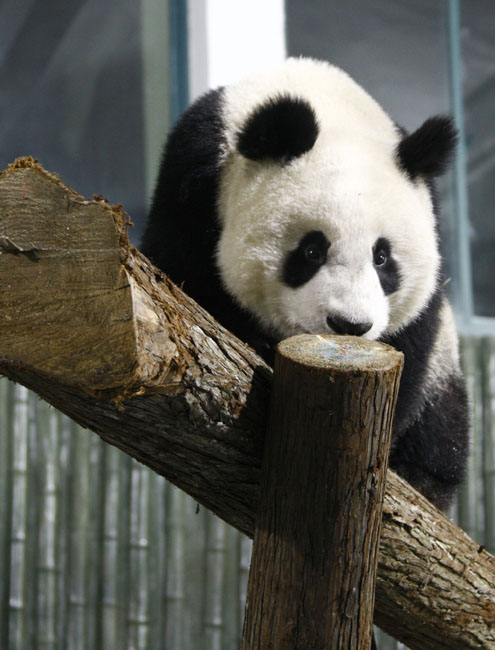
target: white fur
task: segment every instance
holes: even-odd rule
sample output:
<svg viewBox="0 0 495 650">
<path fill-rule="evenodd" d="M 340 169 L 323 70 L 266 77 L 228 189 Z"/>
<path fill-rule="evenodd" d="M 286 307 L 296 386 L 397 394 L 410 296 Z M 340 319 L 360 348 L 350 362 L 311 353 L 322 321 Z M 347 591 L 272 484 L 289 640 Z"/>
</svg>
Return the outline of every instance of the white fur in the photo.
<svg viewBox="0 0 495 650">
<path fill-rule="evenodd" d="M 264 324 L 282 336 L 303 332 L 329 332 L 326 317 L 331 313 L 356 322 L 373 321 L 373 327 L 365 336 L 372 339 L 399 330 L 415 318 L 426 305 L 436 286 L 439 266 L 439 257 L 431 198 L 423 181 L 411 182 L 398 167 L 393 154 L 401 136 L 393 122 L 374 100 L 345 73 L 329 64 L 308 59 L 289 59 L 284 65 L 225 89 L 224 119 L 227 128 L 223 160 L 225 164 L 219 200 L 219 212 L 223 227 L 217 253 L 217 260 L 224 284 L 240 303 L 258 316 Z M 320 128 L 316 143 L 310 151 L 286 164 L 248 161 L 236 151 L 236 136 L 252 110 L 266 99 L 285 92 L 306 99 L 314 108 Z M 309 282 L 295 289 L 286 286 L 281 279 L 282 264 L 288 252 L 296 248 L 303 235 L 312 230 L 322 230 L 331 243 L 327 262 Z M 399 290 L 385 297 L 373 265 L 372 247 L 380 236 L 388 239 L 402 275 Z"/>
<path fill-rule="evenodd" d="M 444 299 L 442 304 L 439 321 L 439 329 L 428 363 L 424 387 L 425 398 L 427 399 L 436 391 L 440 391 L 446 389 L 449 380 L 453 374 L 459 375 L 461 373 L 458 346 L 458 338 L 452 309 L 448 301 Z"/>
</svg>

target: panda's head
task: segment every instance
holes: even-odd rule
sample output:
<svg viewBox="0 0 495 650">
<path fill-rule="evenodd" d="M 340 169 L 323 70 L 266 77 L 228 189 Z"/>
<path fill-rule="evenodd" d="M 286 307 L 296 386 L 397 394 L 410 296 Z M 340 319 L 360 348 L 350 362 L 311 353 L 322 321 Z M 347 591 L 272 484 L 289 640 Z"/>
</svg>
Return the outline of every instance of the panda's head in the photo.
<svg viewBox="0 0 495 650">
<path fill-rule="evenodd" d="M 449 118 L 432 118 L 409 136 L 400 131 L 373 99 L 341 70 L 319 62 L 300 60 L 285 63 L 284 74 L 262 77 L 227 89 L 225 97 L 226 145 L 219 201 L 221 232 L 217 253 L 217 264 L 223 283 L 232 296 L 278 338 L 304 332 L 329 332 L 354 334 L 373 339 L 396 332 L 416 317 L 424 308 L 437 287 L 440 262 L 433 205 L 429 185 L 431 179 L 443 171 L 455 145 L 455 133 Z"/>
</svg>

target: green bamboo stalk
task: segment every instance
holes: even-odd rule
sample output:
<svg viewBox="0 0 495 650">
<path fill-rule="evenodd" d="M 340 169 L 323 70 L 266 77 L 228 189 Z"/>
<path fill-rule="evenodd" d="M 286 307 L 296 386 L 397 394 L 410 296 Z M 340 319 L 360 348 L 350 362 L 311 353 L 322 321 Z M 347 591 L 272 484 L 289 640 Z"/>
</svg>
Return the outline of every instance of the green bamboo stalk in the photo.
<svg viewBox="0 0 495 650">
<path fill-rule="evenodd" d="M 241 632 L 241 638 L 239 642 L 239 648 L 241 644 L 244 616 L 247 593 L 247 588 L 251 561 L 253 541 L 252 540 L 243 535 L 240 539 L 240 553 L 239 576 L 239 588 L 240 610 L 240 615 L 239 624 Z"/>
<path fill-rule="evenodd" d="M 107 451 L 107 469 L 104 493 L 103 497 L 106 501 L 104 531 L 104 544 L 103 585 L 103 601 L 104 605 L 103 620 L 103 648 L 116 648 L 119 617 L 118 608 L 119 595 L 117 582 L 119 550 L 118 546 L 119 528 L 119 491 L 121 458 L 118 450 L 110 447 Z"/>
<path fill-rule="evenodd" d="M 223 524 L 225 531 L 225 550 L 222 618 L 224 622 L 224 632 L 222 642 L 222 650 L 232 650 L 240 647 L 240 641 L 242 636 L 240 598 L 239 599 L 240 587 L 240 575 L 238 569 L 240 563 L 241 545 L 240 541 L 241 537 L 241 533 L 227 524 Z"/>
<path fill-rule="evenodd" d="M 149 644 L 150 634 L 148 568 L 150 551 L 148 504 L 150 499 L 151 489 L 151 473 L 143 466 L 133 460 L 131 478 L 131 505 L 130 509 L 131 517 L 130 525 L 131 573 L 131 579 L 128 646 L 136 650 L 146 650 Z"/>
<path fill-rule="evenodd" d="M 478 340 L 473 337 L 462 337 L 461 344 L 461 360 L 466 382 L 472 415 L 471 446 L 466 475 L 458 496 L 458 524 L 474 539 L 481 542 L 482 536 L 480 525 L 479 507 L 480 503 L 479 469 L 480 465 L 480 446 L 482 419 L 481 396 L 481 375 L 479 367 L 479 349 Z"/>
<path fill-rule="evenodd" d="M 223 586 L 226 549 L 225 540 L 225 525 L 220 519 L 211 513 L 208 513 L 207 522 L 206 551 L 206 572 L 204 618 L 204 631 L 205 647 L 209 650 L 222 650 L 224 630 L 225 625 L 223 615 Z"/>
<path fill-rule="evenodd" d="M 129 629 L 129 610 L 131 583 L 130 563 L 131 559 L 130 524 L 132 459 L 125 454 L 119 453 L 118 513 L 117 528 L 117 552 L 115 569 L 117 627 L 116 632 L 116 643 L 115 648 L 126 648 Z"/>
<path fill-rule="evenodd" d="M 484 544 L 490 553 L 495 553 L 495 339 L 487 336 L 482 342 L 482 353 L 481 357 L 483 380 L 482 384 L 483 390 L 483 479 L 484 533 Z"/>
<path fill-rule="evenodd" d="M 149 534 L 150 544 L 152 551 L 148 565 L 148 587 L 150 594 L 149 602 L 150 634 L 149 650 L 162 650 L 165 636 L 165 582 L 166 578 L 165 559 L 165 496 L 166 488 L 165 479 L 151 472 L 150 497 L 147 507 L 150 525 Z"/>
<path fill-rule="evenodd" d="M 57 629 L 57 650 L 64 650 L 69 647 L 69 640 L 71 605 L 70 578 L 72 571 L 73 557 L 71 539 L 73 512 L 72 506 L 73 500 L 74 483 L 72 469 L 74 463 L 75 443 L 75 433 L 76 425 L 65 416 L 56 411 L 56 420 L 59 439 L 59 481 L 60 497 L 56 527 L 56 548 L 59 570 Z"/>
<path fill-rule="evenodd" d="M 60 650 L 60 634 L 63 606 L 63 585 L 64 577 L 63 568 L 64 562 L 63 555 L 61 529 L 63 509 L 63 502 L 64 496 L 63 491 L 65 474 L 64 473 L 64 462 L 66 458 L 65 450 L 67 449 L 63 435 L 59 414 L 55 409 L 50 408 L 51 428 L 53 432 L 55 451 L 54 465 L 55 469 L 55 497 L 56 501 L 55 516 L 53 524 L 53 560 L 55 576 L 54 591 L 54 611 L 55 615 L 54 626 L 54 632 L 55 642 L 53 645 L 53 650 Z"/>
<path fill-rule="evenodd" d="M 89 498 L 91 477 L 89 469 L 90 465 L 91 440 L 89 435 L 74 425 L 72 432 L 71 446 L 68 471 L 72 481 L 69 528 L 70 532 L 70 543 L 71 569 L 68 577 L 69 608 L 68 647 L 75 650 L 87 650 L 87 609 L 86 574 L 91 568 L 91 561 L 88 550 L 89 506 Z"/>
<path fill-rule="evenodd" d="M 237 633 L 233 647 L 237 649 L 241 647 L 243 626 L 249 571 L 250 560 L 252 553 L 252 541 L 243 534 L 239 532 L 236 538 L 236 565 L 233 571 L 237 585 L 236 594 L 235 621 Z"/>
<path fill-rule="evenodd" d="M 30 399 L 34 403 L 36 432 L 38 443 L 37 461 L 40 466 L 40 475 L 43 479 L 40 486 L 39 501 L 39 548 L 37 574 L 37 627 L 38 647 L 46 649 L 55 650 L 57 642 L 57 585 L 58 579 L 56 545 L 56 529 L 59 494 L 58 487 L 59 476 L 58 457 L 59 451 L 58 446 L 59 440 L 57 423 L 55 413 L 46 403 L 42 402 L 31 394 Z"/>
<path fill-rule="evenodd" d="M 103 600 L 104 532 L 106 501 L 104 497 L 105 491 L 106 471 L 108 446 L 95 436 L 91 436 L 90 443 L 90 477 L 88 497 L 89 517 L 88 521 L 87 554 L 88 562 L 86 566 L 85 589 L 87 606 L 86 611 L 86 648 L 98 648 L 103 647 Z M 88 436 L 88 432 L 80 429 L 80 435 Z"/>
<path fill-rule="evenodd" d="M 28 391 L 19 385 L 15 385 L 13 398 L 14 410 L 13 427 L 13 456 L 12 460 L 13 476 L 13 499 L 11 541 L 11 560 L 10 609 L 10 643 L 13 648 L 22 648 L 27 646 L 28 635 L 25 605 L 26 573 L 26 559 L 25 548 L 28 531 L 26 527 L 27 519 L 27 478 L 28 456 Z"/>
<path fill-rule="evenodd" d="M 8 648 L 10 647 L 9 618 L 9 607 L 11 583 L 11 565 L 12 561 L 11 552 L 13 485 L 13 461 L 14 383 L 0 377 L 0 516 L 0 637 Z"/>
<path fill-rule="evenodd" d="M 166 549 L 166 585 L 165 604 L 166 622 L 164 647 L 176 650 L 189 650 L 186 646 L 184 640 L 186 622 L 184 615 L 185 594 L 184 587 L 185 580 L 184 573 L 185 566 L 184 549 L 185 544 L 184 521 L 185 494 L 170 484 L 167 484 L 166 493 L 166 535 L 165 539 Z"/>
<path fill-rule="evenodd" d="M 26 512 L 24 554 L 25 569 L 24 574 L 24 616 L 23 625 L 25 630 L 24 637 L 28 647 L 39 647 L 39 616 L 38 607 L 39 599 L 38 570 L 41 508 L 40 497 L 43 493 L 45 478 L 45 464 L 43 456 L 43 450 L 37 435 L 37 412 L 36 403 L 38 399 L 34 394 L 28 391 L 26 395 L 26 403 L 28 415 L 27 430 L 27 459 L 25 482 L 26 480 Z"/>
<path fill-rule="evenodd" d="M 203 623 L 203 607 L 206 559 L 204 551 L 206 541 L 207 511 L 199 506 L 192 498 L 186 496 L 184 500 L 184 514 L 183 518 L 184 534 L 184 545 L 183 549 L 184 565 L 184 592 L 183 611 L 182 615 L 184 624 L 183 639 L 183 644 L 185 648 L 205 647 Z"/>
</svg>

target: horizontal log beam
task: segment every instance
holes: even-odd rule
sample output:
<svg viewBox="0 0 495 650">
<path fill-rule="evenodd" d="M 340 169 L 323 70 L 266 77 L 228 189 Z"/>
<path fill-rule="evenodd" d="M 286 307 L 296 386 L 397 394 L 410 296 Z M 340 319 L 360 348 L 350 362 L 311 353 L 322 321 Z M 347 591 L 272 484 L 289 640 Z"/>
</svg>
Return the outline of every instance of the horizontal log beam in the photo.
<svg viewBox="0 0 495 650">
<path fill-rule="evenodd" d="M 29 158 L 17 161 L 0 175 L 0 372 L 28 387 L 69 416 L 168 479 L 242 532 L 252 536 L 257 505 L 264 432 L 270 394 L 271 369 L 249 348 L 236 339 L 154 267 L 127 240 L 127 220 L 121 208 L 99 199 L 87 201 Z M 388 472 L 376 592 L 375 622 L 414 650 L 495 648 L 495 559 L 392 472 Z"/>
</svg>

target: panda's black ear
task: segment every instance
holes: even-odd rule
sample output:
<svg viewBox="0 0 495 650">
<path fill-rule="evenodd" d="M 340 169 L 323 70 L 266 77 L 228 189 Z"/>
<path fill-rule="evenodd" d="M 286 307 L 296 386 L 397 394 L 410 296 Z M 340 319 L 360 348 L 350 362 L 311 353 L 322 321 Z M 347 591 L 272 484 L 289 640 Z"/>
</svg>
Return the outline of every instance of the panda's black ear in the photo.
<svg viewBox="0 0 495 650">
<path fill-rule="evenodd" d="M 413 133 L 404 135 L 397 148 L 396 154 L 399 166 L 406 172 L 412 180 L 421 177 L 428 179 L 441 175 L 446 169 L 451 159 L 456 147 L 458 135 L 452 119 L 447 116 L 436 116 L 427 120 Z"/>
<path fill-rule="evenodd" d="M 308 102 L 301 98 L 282 95 L 268 100 L 256 108 L 248 118 L 238 135 L 237 146 L 239 152 L 245 157 L 251 160 L 258 161 L 269 159 L 285 163 L 304 154 L 312 148 L 318 136 L 319 128 L 314 110 Z"/>
</svg>

